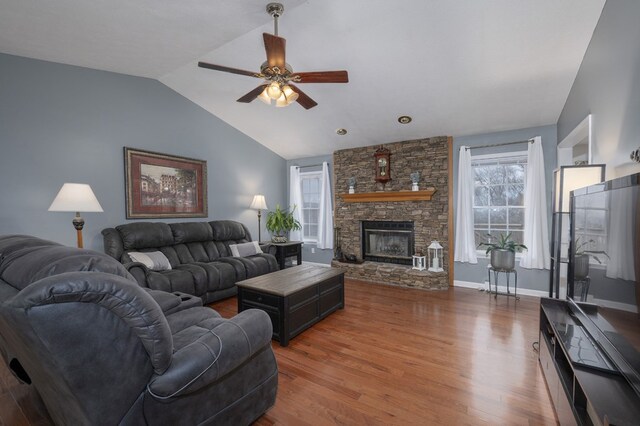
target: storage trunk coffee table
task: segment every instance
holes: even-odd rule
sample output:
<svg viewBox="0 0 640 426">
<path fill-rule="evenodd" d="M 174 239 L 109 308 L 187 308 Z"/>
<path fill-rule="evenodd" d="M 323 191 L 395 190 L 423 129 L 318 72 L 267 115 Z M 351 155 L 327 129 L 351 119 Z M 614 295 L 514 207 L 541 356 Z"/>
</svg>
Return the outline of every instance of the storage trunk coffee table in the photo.
<svg viewBox="0 0 640 426">
<path fill-rule="evenodd" d="M 338 309 L 344 308 L 344 270 L 304 264 L 235 283 L 238 287 L 238 311 L 254 308 L 263 310 L 270 316 L 273 327 L 273 339 L 278 340 L 281 346 L 288 346 L 289 340 Z"/>
</svg>

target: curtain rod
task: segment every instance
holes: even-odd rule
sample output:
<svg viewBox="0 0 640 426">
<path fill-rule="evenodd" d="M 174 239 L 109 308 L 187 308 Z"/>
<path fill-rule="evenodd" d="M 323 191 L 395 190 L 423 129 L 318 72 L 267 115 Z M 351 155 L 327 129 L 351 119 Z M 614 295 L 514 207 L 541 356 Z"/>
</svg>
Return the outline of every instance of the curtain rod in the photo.
<svg viewBox="0 0 640 426">
<path fill-rule="evenodd" d="M 466 147 L 466 150 L 472 149 L 485 148 L 503 146 L 517 144 L 529 143 L 533 143 L 534 139 L 531 139 L 527 140 L 511 142 L 492 144 L 490 144 L 478 146 Z"/>
<path fill-rule="evenodd" d="M 316 167 L 320 167 L 324 164 L 321 163 L 320 164 L 316 164 L 301 166 L 297 166 L 295 167 L 302 168 L 307 168 Z"/>
</svg>

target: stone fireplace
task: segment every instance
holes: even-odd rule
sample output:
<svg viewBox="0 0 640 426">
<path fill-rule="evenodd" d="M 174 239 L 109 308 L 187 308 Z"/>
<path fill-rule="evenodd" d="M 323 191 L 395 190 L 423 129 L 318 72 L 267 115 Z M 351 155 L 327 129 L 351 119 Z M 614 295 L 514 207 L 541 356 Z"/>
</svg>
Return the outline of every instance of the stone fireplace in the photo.
<svg viewBox="0 0 640 426">
<path fill-rule="evenodd" d="M 361 228 L 362 254 L 364 260 L 397 264 L 412 265 L 412 256 L 415 251 L 414 244 L 414 225 L 412 221 L 361 221 Z"/>
<path fill-rule="evenodd" d="M 334 226 L 339 229 L 340 247 L 343 253 L 357 257 L 356 263 L 333 261 L 331 265 L 345 269 L 346 277 L 365 281 L 435 290 L 449 288 L 450 210 L 450 148 L 453 142 L 447 137 L 431 138 L 383 144 L 390 150 L 391 179 L 383 185 L 375 181 L 374 154 L 379 145 L 335 151 L 333 157 L 334 201 Z M 418 252 L 427 253 L 427 248 L 433 239 L 439 241 L 444 249 L 444 272 L 419 271 L 412 269 L 412 255 Z M 427 199 L 410 198 L 412 182 L 410 173 L 420 172 L 419 186 L 421 191 L 431 187 L 436 191 Z M 356 178 L 355 194 L 348 195 L 350 177 Z"/>
</svg>

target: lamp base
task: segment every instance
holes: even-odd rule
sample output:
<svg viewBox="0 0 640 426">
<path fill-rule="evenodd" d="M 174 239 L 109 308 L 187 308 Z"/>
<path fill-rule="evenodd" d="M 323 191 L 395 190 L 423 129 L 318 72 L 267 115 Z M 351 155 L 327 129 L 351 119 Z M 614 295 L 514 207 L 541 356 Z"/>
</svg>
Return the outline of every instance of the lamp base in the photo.
<svg viewBox="0 0 640 426">
<path fill-rule="evenodd" d="M 73 225 L 77 232 L 77 247 L 79 248 L 83 248 L 83 241 L 82 230 L 85 223 L 84 219 L 81 217 L 79 212 L 76 212 L 76 215 L 72 221 Z"/>
</svg>

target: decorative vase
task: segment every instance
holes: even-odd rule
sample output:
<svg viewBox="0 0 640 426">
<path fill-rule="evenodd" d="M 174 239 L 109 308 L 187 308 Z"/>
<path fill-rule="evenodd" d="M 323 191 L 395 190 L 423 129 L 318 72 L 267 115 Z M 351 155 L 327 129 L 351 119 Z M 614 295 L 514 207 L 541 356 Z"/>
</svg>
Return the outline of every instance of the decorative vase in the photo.
<svg viewBox="0 0 640 426">
<path fill-rule="evenodd" d="M 575 255 L 574 268 L 574 280 L 584 280 L 588 276 L 589 272 L 589 263 L 590 255 L 588 254 Z"/>
<path fill-rule="evenodd" d="M 354 194 L 355 192 L 354 186 L 349 186 L 348 193 L 350 194 Z"/>
<path fill-rule="evenodd" d="M 413 183 L 412 186 L 412 191 L 419 191 L 419 187 L 418 183 Z"/>
<path fill-rule="evenodd" d="M 272 242 L 275 243 L 285 243 L 288 241 L 286 236 L 280 235 L 274 235 L 276 236 L 272 236 Z"/>
<path fill-rule="evenodd" d="M 491 252 L 491 264 L 494 269 L 505 270 L 513 270 L 515 266 L 515 253 L 511 251 L 504 249 L 493 249 Z"/>
</svg>

